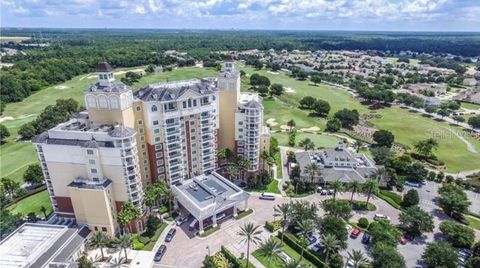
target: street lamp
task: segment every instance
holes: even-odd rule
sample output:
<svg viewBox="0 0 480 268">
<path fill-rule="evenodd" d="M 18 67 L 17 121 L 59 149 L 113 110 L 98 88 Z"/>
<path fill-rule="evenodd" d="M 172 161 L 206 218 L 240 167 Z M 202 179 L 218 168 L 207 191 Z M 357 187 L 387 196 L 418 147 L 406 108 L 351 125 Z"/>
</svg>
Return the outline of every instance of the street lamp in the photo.
<svg viewBox="0 0 480 268">
<path fill-rule="evenodd" d="M 210 256 L 210 248 L 207 244 L 206 248 L 208 252 L 208 256 Z"/>
</svg>

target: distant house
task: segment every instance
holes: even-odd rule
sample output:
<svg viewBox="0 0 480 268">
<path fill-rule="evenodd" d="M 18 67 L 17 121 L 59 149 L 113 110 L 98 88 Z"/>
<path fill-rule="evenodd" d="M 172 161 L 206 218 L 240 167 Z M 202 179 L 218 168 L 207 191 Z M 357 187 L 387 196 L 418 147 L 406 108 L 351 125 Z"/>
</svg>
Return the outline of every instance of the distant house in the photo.
<svg viewBox="0 0 480 268">
<path fill-rule="evenodd" d="M 359 154 L 352 150 L 344 147 L 343 141 L 340 141 L 336 147 L 313 151 L 297 152 L 296 155 L 297 164 L 301 170 L 301 178 L 305 181 L 309 182 L 312 177 L 307 167 L 313 163 L 317 164 L 318 170 L 314 176 L 314 182 L 321 184 L 324 184 L 328 182 L 339 181 L 345 183 L 349 183 L 354 181 L 365 182 L 368 177 L 370 177 L 376 173 L 378 169 L 374 160 L 363 154 Z"/>
<path fill-rule="evenodd" d="M 159 73 L 163 72 L 163 67 L 161 66 L 155 66 L 153 70 L 154 70 L 154 73 Z"/>
<path fill-rule="evenodd" d="M 477 84 L 477 80 L 474 78 L 465 78 L 463 81 L 463 85 L 468 86 L 475 86 Z"/>
<path fill-rule="evenodd" d="M 473 90 L 465 91 L 457 95 L 454 99 L 477 104 L 480 104 L 480 89 L 475 89 Z"/>
</svg>

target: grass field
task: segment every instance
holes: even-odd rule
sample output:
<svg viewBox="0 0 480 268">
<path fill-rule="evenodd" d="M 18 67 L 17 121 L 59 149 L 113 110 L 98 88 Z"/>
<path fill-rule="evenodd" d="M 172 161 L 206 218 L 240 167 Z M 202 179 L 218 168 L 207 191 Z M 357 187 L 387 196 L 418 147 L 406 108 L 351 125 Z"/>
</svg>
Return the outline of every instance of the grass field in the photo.
<svg viewBox="0 0 480 268">
<path fill-rule="evenodd" d="M 462 109 L 463 108 L 474 110 L 480 110 L 480 104 L 476 104 L 464 102 L 462 102 L 461 105 Z"/>
<path fill-rule="evenodd" d="M 44 206 L 47 210 L 47 215 L 52 212 L 52 208 L 51 204 L 47 190 L 45 190 L 40 192 L 21 200 L 17 203 L 10 206 L 6 208 L 15 213 L 19 213 L 25 216 L 29 213 L 33 212 L 40 217 L 45 217 L 41 211 L 41 207 Z"/>
<path fill-rule="evenodd" d="M 31 37 L 19 36 L 0 36 L 0 43 L 16 42 L 19 43 L 19 42 L 31 39 Z"/>
<path fill-rule="evenodd" d="M 256 259 L 266 267 L 273 268 L 280 268 L 285 266 L 285 263 L 281 260 L 276 260 L 272 262 L 269 261 L 266 257 L 262 256 L 262 255 L 259 250 L 255 250 L 252 254 Z M 283 252 L 284 252 L 292 258 L 296 260 L 300 259 L 301 256 L 295 250 L 288 246 L 288 245 L 284 244 L 282 248 Z M 311 262 L 305 259 L 304 258 L 301 262 L 301 264 L 305 267 L 315 267 Z M 276 240 L 279 242 L 281 240 L 276 237 L 272 238 Z"/>
</svg>

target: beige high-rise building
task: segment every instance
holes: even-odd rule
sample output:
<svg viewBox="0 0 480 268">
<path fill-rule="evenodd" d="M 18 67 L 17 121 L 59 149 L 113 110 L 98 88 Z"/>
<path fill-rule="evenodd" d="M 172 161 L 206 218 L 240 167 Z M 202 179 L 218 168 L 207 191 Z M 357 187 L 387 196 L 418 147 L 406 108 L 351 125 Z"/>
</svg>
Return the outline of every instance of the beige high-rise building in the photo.
<svg viewBox="0 0 480 268">
<path fill-rule="evenodd" d="M 219 178 L 217 184 L 224 181 L 215 171 L 217 167 L 216 151 L 220 147 L 230 148 L 235 154 L 251 161 L 252 165 L 250 171 L 254 173 L 261 169 L 259 162 L 262 150 L 268 150 L 270 134 L 263 124 L 263 108 L 259 95 L 251 93 L 240 93 L 240 73 L 236 71 L 232 60 L 226 60 L 224 70 L 218 77 L 156 84 L 143 88 L 134 93 L 127 85 L 115 80 L 113 68 L 104 61 L 97 66 L 98 80 L 84 91 L 85 110 L 75 115 L 69 121 L 60 124 L 36 137 L 32 141 L 36 147 L 55 214 L 59 217 L 74 218 L 77 223 L 87 225 L 90 229 L 102 231 L 114 236 L 119 231 L 118 214 L 124 204 L 129 201 L 145 215 L 143 191 L 148 184 L 162 180 L 171 186 L 196 185 L 191 179 L 207 175 Z M 133 231 L 142 231 L 145 227 L 145 217 L 132 222 L 129 227 Z M 235 214 L 237 199 L 232 199 L 232 205 L 223 204 L 226 215 Z M 218 215 L 207 215 L 198 216 L 208 225 L 210 219 L 216 220 Z M 242 200 L 246 202 L 248 195 L 244 195 L 240 189 L 235 188 Z M 184 199 L 180 199 L 181 207 L 190 207 Z"/>
</svg>

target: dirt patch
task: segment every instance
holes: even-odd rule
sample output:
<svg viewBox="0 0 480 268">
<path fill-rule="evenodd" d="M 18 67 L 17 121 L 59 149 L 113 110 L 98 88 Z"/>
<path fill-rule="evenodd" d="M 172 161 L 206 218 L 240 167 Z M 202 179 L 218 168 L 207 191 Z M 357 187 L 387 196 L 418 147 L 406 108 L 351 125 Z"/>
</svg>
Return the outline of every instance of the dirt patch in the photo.
<svg viewBox="0 0 480 268">
<path fill-rule="evenodd" d="M 293 89 L 289 87 L 285 87 L 285 93 L 295 93 L 297 92 Z"/>
</svg>

